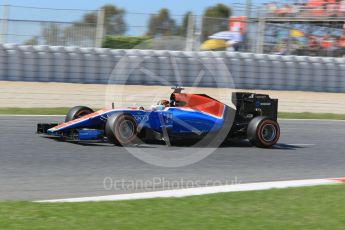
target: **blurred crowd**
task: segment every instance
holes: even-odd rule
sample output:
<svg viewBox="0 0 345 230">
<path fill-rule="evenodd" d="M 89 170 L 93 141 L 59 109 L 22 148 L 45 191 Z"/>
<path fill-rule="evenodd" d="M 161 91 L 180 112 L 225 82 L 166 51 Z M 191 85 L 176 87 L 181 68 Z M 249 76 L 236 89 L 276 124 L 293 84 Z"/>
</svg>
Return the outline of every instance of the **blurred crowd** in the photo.
<svg viewBox="0 0 345 230">
<path fill-rule="evenodd" d="M 283 4 L 275 2 L 266 3 L 265 8 L 266 16 L 269 17 L 345 17 L 345 0 L 295 0 L 288 4 Z"/>
<path fill-rule="evenodd" d="M 303 39 L 293 38 L 288 39 L 284 40 L 277 44 L 274 48 L 274 53 L 283 55 L 288 54 L 298 55 L 313 56 L 324 56 L 337 57 L 341 57 L 345 56 L 345 35 L 340 36 L 332 35 L 326 35 L 322 37 L 314 36 L 310 35 L 306 35 Z"/>
</svg>

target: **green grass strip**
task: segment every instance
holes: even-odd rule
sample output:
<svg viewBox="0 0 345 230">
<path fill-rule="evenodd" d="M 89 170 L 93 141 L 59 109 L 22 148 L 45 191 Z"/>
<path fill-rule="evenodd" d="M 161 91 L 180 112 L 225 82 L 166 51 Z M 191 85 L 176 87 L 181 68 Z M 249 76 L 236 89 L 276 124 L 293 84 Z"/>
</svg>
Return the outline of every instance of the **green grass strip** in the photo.
<svg viewBox="0 0 345 230">
<path fill-rule="evenodd" d="M 13 115 L 65 115 L 68 111 L 71 108 L 58 107 L 56 108 L 0 108 L 0 114 Z"/>
<path fill-rule="evenodd" d="M 345 114 L 341 114 L 325 113 L 311 113 L 307 112 L 299 113 L 281 112 L 280 111 L 278 116 L 279 118 L 292 119 L 321 119 L 340 120 L 345 120 Z"/>
<path fill-rule="evenodd" d="M 254 230 L 259 229 L 264 230 L 277 229 L 291 230 L 300 229 L 344 229 L 345 223 L 345 185 L 322 186 L 243 192 L 227 193 L 179 198 L 169 198 L 111 202 L 61 203 L 4 202 L 0 202 L 0 229 L 113 229 L 140 229 L 144 230 L 175 229 L 226 229 L 237 230 L 250 229 Z"/>
</svg>

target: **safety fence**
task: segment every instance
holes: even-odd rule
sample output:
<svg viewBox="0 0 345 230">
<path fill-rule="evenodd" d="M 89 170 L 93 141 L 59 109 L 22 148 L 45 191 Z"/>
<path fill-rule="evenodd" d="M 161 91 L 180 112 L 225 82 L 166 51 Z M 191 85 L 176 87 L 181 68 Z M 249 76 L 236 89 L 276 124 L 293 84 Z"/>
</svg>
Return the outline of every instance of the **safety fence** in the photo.
<svg viewBox="0 0 345 230">
<path fill-rule="evenodd" d="M 75 83 L 146 85 L 175 85 L 209 87 L 223 87 L 244 89 L 314 91 L 321 92 L 345 92 L 345 58 L 329 58 L 298 56 L 285 56 L 232 52 L 198 52 L 143 50 L 117 50 L 94 48 L 62 47 L 46 46 L 22 46 L 6 44 L 0 46 L 0 81 L 58 82 Z"/>
<path fill-rule="evenodd" d="M 178 15 L 172 14 L 168 11 L 150 12 L 130 12 L 112 5 L 104 6 L 98 9 L 66 9 L 13 5 L 0 5 L 0 43 L 13 43 L 23 45 L 74 46 L 83 47 L 113 47 L 105 44 L 107 36 L 126 36 L 129 40 L 134 39 L 127 37 L 147 36 L 149 44 L 152 39 L 159 43 L 161 38 L 165 36 L 178 36 L 184 40 L 184 46 L 173 49 L 189 51 L 208 50 L 235 50 L 245 52 L 307 56 L 318 56 L 341 57 L 345 56 L 345 32 L 344 28 L 345 14 L 345 0 L 334 2 L 305 0 L 303 4 L 299 1 L 284 0 L 279 3 L 258 4 L 252 4 L 248 1 L 231 4 L 228 16 L 214 16 L 198 15 L 193 12 Z M 224 40 L 231 40 L 237 44 L 226 43 L 218 38 L 218 43 L 213 41 L 215 33 L 229 31 L 242 33 L 230 35 Z M 116 48 L 121 47 L 122 42 L 117 42 Z M 154 47 L 150 49 L 159 49 Z"/>
</svg>

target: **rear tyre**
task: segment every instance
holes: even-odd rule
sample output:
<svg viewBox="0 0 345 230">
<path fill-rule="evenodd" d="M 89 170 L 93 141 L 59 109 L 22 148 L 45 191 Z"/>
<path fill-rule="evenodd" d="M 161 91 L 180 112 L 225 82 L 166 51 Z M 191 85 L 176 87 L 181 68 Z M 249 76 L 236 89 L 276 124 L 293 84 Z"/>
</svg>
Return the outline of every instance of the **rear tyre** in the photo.
<svg viewBox="0 0 345 230">
<path fill-rule="evenodd" d="M 247 133 L 247 137 L 252 144 L 258 147 L 264 148 L 268 148 L 276 144 L 280 136 L 280 129 L 279 125 L 276 121 L 269 118 L 267 117 L 259 116 L 254 118 L 250 121 L 250 122 L 248 126 Z"/>
<path fill-rule="evenodd" d="M 94 112 L 91 108 L 84 106 L 77 106 L 72 108 L 68 111 L 68 112 L 65 119 L 65 122 L 68 122 L 79 118 L 92 113 Z"/>
<path fill-rule="evenodd" d="M 114 144 L 123 146 L 127 146 L 132 144 L 136 141 L 138 133 L 137 129 L 137 125 L 136 121 L 132 115 L 128 114 L 124 114 L 118 113 L 120 114 L 115 114 L 109 117 L 106 123 L 105 128 L 105 134 L 108 140 L 108 142 Z"/>
</svg>

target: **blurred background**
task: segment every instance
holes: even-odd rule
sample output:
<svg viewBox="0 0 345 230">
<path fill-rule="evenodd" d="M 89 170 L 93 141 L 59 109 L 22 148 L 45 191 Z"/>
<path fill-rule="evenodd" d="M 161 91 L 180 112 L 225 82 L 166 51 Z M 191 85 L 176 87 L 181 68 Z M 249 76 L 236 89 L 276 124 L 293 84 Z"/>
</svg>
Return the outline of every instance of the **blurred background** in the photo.
<svg viewBox="0 0 345 230">
<path fill-rule="evenodd" d="M 204 6 L 204 1 L 200 2 L 194 11 L 190 10 L 180 14 L 173 14 L 169 8 L 162 8 L 154 12 L 147 12 L 148 7 L 137 12 L 127 9 L 119 5 L 108 3 L 92 9 L 85 9 L 83 5 L 74 9 L 33 6 L 26 1 L 1 1 L 0 43 L 13 43 L 23 45 L 38 45 L 92 47 L 101 47 L 117 49 L 131 49 L 140 44 L 140 49 L 169 49 L 168 47 L 160 47 L 160 38 L 170 36 L 179 36 L 185 38 L 185 45 L 178 47 L 172 45 L 170 49 L 190 51 L 207 50 L 222 50 L 272 54 L 341 57 L 345 55 L 345 0 L 302 0 L 262 1 L 247 0 L 237 3 L 232 1 L 228 4 L 217 3 Z"/>
<path fill-rule="evenodd" d="M 145 86 L 149 87 L 145 95 L 138 95 L 132 103 L 145 100 L 152 94 L 151 87 L 179 85 L 187 87 L 195 86 L 194 81 L 198 79 L 198 87 L 215 88 L 223 87 L 239 90 L 264 90 L 264 92 L 280 99 L 280 110 L 288 112 L 324 112 L 345 113 L 345 77 L 345 26 L 345 0 L 282 0 L 273 2 L 268 0 L 222 1 L 217 0 L 181 1 L 170 0 L 164 1 L 153 0 L 139 1 L 118 0 L 76 1 L 61 0 L 57 2 L 50 2 L 42 0 L 1 0 L 0 8 L 0 107 L 59 107 L 85 103 L 84 98 L 95 107 L 103 107 L 105 86 L 109 84 L 138 86 L 125 93 L 132 96 Z M 113 71 L 125 60 L 128 69 L 137 62 L 140 67 L 130 73 L 125 80 L 120 76 L 116 76 L 117 82 L 110 82 Z M 220 78 L 224 71 L 233 84 L 227 85 Z M 217 68 L 216 61 L 222 62 L 224 68 Z M 211 66 L 210 70 L 205 70 L 205 65 Z M 118 91 L 114 97 L 122 97 Z"/>
</svg>

